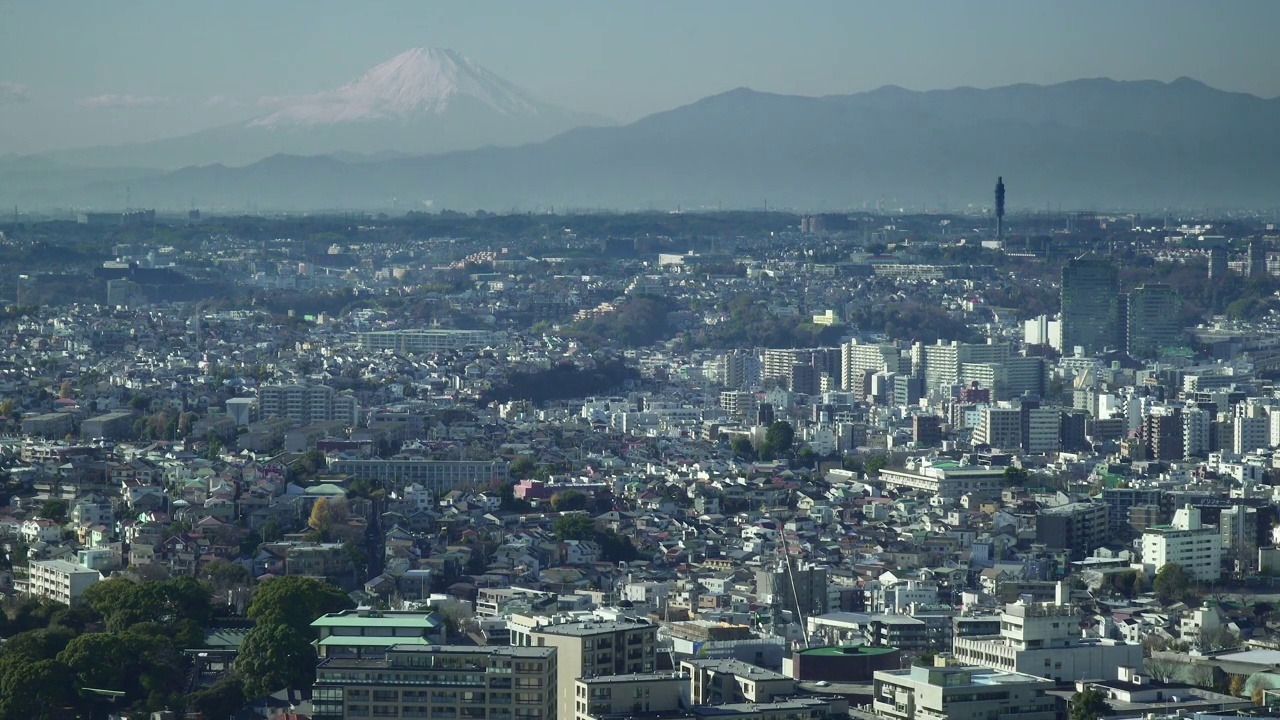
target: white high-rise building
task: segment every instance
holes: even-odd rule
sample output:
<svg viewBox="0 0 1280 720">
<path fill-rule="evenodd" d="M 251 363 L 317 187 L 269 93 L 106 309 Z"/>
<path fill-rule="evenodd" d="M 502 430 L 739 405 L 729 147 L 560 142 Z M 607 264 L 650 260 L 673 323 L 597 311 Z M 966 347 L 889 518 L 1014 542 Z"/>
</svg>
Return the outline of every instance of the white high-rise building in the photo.
<svg viewBox="0 0 1280 720">
<path fill-rule="evenodd" d="M 1189 457 L 1206 457 L 1210 446 L 1210 431 L 1214 418 L 1203 408 L 1188 406 L 1183 413 L 1184 447 L 1184 456 Z"/>
<path fill-rule="evenodd" d="M 1173 563 L 1182 567 L 1190 578 L 1197 582 L 1215 582 L 1221 578 L 1222 538 L 1217 527 L 1202 525 L 1200 509 L 1188 505 L 1176 511 L 1171 525 L 1149 527 L 1144 531 L 1142 541 L 1142 560 L 1145 572 L 1154 574 L 1167 564 Z"/>
</svg>

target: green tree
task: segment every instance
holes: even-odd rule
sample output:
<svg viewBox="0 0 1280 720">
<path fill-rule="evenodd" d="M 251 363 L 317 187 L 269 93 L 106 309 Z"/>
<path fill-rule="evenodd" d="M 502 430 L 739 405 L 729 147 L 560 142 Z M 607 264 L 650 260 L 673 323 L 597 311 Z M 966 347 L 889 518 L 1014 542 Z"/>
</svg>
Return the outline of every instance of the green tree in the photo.
<svg viewBox="0 0 1280 720">
<path fill-rule="evenodd" d="M 67 503 L 61 500 L 51 499 L 43 503 L 39 511 L 39 516 L 61 524 L 66 521 L 68 508 Z"/>
<path fill-rule="evenodd" d="M 873 476 L 878 474 L 880 470 L 888 465 L 888 457 L 882 454 L 875 454 L 866 459 L 864 465 L 864 469 L 867 474 Z"/>
<path fill-rule="evenodd" d="M 1009 466 L 1003 471 L 1004 482 L 1006 486 L 1025 486 L 1029 479 L 1030 475 L 1028 471 L 1024 468 Z"/>
<path fill-rule="evenodd" d="M 310 624 L 321 615 L 353 608 L 354 604 L 348 596 L 335 586 L 309 577 L 295 576 L 286 576 L 272 579 L 262 583 L 255 591 L 246 614 L 259 625 L 285 625 L 308 637 L 311 633 Z"/>
<path fill-rule="evenodd" d="M 1168 563 L 1157 570 L 1152 588 L 1162 602 L 1166 603 L 1183 601 L 1190 596 L 1192 586 L 1191 579 L 1183 567 L 1175 563 Z"/>
<path fill-rule="evenodd" d="M 224 592 L 233 588 L 248 586 L 252 579 L 250 573 L 241 565 L 224 560 L 218 559 L 205 564 L 201 566 L 201 576 L 215 592 Z"/>
<path fill-rule="evenodd" d="M 315 651 L 307 636 L 290 625 L 281 623 L 260 623 L 245 638 L 241 645 L 233 667 L 244 682 L 244 692 L 249 697 L 257 697 L 288 687 L 298 688 L 309 687 L 314 680 L 314 671 L 317 659 Z"/>
<path fill-rule="evenodd" d="M 57 660 L 47 659 L 31 662 L 19 657 L 11 657 L 6 654 L 0 658 L 0 720 L 41 720 L 54 716 L 54 710 L 64 705 L 68 697 L 68 691 L 72 686 L 70 671 Z"/>
<path fill-rule="evenodd" d="M 591 517 L 584 514 L 563 515 L 554 521 L 552 529 L 555 536 L 559 541 L 572 540 L 587 540 L 592 538 L 595 533 L 594 523 Z"/>
<path fill-rule="evenodd" d="M 756 455 L 755 449 L 749 439 L 740 435 L 733 438 L 730 442 L 730 448 L 736 456 L 746 460 L 751 460 L 755 459 Z"/>
<path fill-rule="evenodd" d="M 1097 720 L 1111 713 L 1110 707 L 1107 705 L 1105 696 L 1095 688 L 1090 686 L 1083 691 L 1075 693 L 1069 701 L 1069 710 L 1068 714 L 1069 720 Z"/>
<path fill-rule="evenodd" d="M 789 454 L 793 446 L 795 431 L 791 424 L 786 421 L 781 420 L 771 423 L 766 432 L 764 445 L 774 457 L 783 457 Z"/>
<path fill-rule="evenodd" d="M 565 490 L 554 495 L 551 500 L 552 508 L 558 512 L 565 512 L 585 510 L 587 507 L 587 498 L 583 493 L 573 490 Z"/>
<path fill-rule="evenodd" d="M 536 463 L 532 458 L 526 455 L 521 455 L 514 460 L 510 466 L 510 474 L 513 478 L 520 479 L 526 479 L 532 477 L 536 469 Z"/>
<path fill-rule="evenodd" d="M 201 713 L 203 717 L 212 719 L 229 717 L 242 708 L 249 700 L 246 696 L 243 682 L 238 675 L 232 674 L 224 677 L 210 687 L 191 694 L 187 698 L 187 709 Z"/>
</svg>

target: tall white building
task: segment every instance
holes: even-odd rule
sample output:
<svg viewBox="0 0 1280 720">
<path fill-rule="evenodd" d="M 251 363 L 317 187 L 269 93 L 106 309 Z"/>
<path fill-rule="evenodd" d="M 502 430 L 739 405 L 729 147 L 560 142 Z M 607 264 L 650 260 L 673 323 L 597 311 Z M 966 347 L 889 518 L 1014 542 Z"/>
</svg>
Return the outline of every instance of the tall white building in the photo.
<svg viewBox="0 0 1280 720">
<path fill-rule="evenodd" d="M 1142 560 L 1145 572 L 1154 573 L 1168 563 L 1180 565 L 1195 582 L 1215 582 L 1221 577 L 1222 537 L 1217 527 L 1202 525 L 1200 510 L 1190 505 L 1176 511 L 1171 525 L 1149 527 L 1144 531 L 1142 539 Z"/>
<path fill-rule="evenodd" d="M 1214 418 L 1203 408 L 1188 406 L 1183 413 L 1184 453 L 1185 457 L 1206 457 L 1210 447 L 1211 428 Z"/>
<path fill-rule="evenodd" d="M 841 347 L 842 377 L 842 390 L 861 391 L 862 378 L 868 373 L 886 373 L 897 374 L 905 371 L 905 362 L 898 348 L 890 344 L 865 344 L 853 339 Z"/>
<path fill-rule="evenodd" d="M 1233 451 L 1237 454 L 1244 454 L 1269 447 L 1271 438 L 1271 428 L 1270 421 L 1265 413 L 1260 416 L 1249 416 L 1235 417 L 1233 425 Z"/>
<path fill-rule="evenodd" d="M 1062 414 L 1060 409 L 1056 407 L 1031 408 L 1028 412 L 1028 428 L 1026 450 L 1032 453 L 1042 453 L 1058 451 L 1061 444 L 1061 422 Z"/>
</svg>

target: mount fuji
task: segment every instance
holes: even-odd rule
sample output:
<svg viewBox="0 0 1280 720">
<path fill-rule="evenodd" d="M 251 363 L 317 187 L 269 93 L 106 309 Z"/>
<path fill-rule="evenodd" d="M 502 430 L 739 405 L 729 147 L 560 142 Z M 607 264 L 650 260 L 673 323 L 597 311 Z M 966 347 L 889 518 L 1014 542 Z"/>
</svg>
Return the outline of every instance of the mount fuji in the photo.
<svg viewBox="0 0 1280 720">
<path fill-rule="evenodd" d="M 571 111 L 545 102 L 452 49 L 413 48 L 369 70 L 355 80 L 334 89 L 312 94 L 261 99 L 259 104 L 272 109 L 259 117 L 178 137 L 139 144 L 86 148 L 48 153 L 43 157 L 66 164 L 95 167 L 145 167 L 169 169 L 195 165 L 245 165 L 273 155 L 334 155 L 349 161 L 359 156 L 377 159 L 539 142 L 574 127 L 613 125 L 612 121 L 601 116 Z"/>
</svg>

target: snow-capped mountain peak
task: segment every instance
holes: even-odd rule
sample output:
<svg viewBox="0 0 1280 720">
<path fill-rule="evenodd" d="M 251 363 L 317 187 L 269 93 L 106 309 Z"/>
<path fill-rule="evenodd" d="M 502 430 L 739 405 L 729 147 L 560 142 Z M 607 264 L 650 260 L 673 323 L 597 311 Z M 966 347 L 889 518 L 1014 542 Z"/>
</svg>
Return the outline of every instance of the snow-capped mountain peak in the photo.
<svg viewBox="0 0 1280 720">
<path fill-rule="evenodd" d="M 250 126 L 322 125 L 357 121 L 406 119 L 418 115 L 442 114 L 461 97 L 478 102 L 503 115 L 537 114 L 546 107 L 526 92 L 453 50 L 421 47 L 406 51 L 371 69 L 355 80 L 334 90 L 298 97 L 277 99 L 281 107 L 270 114 L 250 122 Z"/>
</svg>

